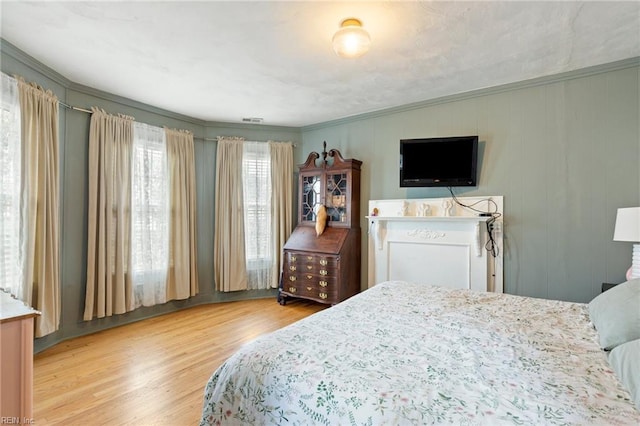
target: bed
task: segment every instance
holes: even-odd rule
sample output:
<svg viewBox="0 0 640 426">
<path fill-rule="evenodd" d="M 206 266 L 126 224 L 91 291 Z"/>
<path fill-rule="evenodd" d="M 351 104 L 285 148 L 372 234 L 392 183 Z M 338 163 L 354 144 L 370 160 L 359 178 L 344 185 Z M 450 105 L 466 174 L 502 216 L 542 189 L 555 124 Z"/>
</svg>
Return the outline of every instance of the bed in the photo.
<svg viewBox="0 0 640 426">
<path fill-rule="evenodd" d="M 590 316 L 590 304 L 546 300 L 502 294 L 450 289 L 409 282 L 390 281 L 379 284 L 349 299 L 245 345 L 214 372 L 205 387 L 201 425 L 231 424 L 352 425 L 457 424 L 602 424 L 613 425 L 640 424 L 640 414 L 628 389 L 613 369 Z M 621 359 L 634 359 L 633 347 Z"/>
</svg>

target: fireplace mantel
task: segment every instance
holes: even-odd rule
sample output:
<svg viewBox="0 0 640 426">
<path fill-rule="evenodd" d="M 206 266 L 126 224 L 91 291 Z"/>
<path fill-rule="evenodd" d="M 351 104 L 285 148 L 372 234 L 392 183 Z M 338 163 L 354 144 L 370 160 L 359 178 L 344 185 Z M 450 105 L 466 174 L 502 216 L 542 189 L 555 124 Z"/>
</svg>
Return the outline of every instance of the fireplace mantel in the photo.
<svg viewBox="0 0 640 426">
<path fill-rule="evenodd" d="M 474 209 L 462 207 L 450 198 L 388 200 L 370 200 L 369 205 L 370 215 L 366 217 L 369 224 L 369 286 L 388 280 L 420 281 L 430 284 L 456 288 L 466 288 L 481 291 L 503 292 L 502 256 L 503 200 L 501 196 L 485 197 L 457 197 L 458 202 Z M 491 228 L 496 256 L 485 249 L 489 240 L 488 223 Z M 490 212 L 493 216 L 481 216 L 476 210 Z"/>
</svg>

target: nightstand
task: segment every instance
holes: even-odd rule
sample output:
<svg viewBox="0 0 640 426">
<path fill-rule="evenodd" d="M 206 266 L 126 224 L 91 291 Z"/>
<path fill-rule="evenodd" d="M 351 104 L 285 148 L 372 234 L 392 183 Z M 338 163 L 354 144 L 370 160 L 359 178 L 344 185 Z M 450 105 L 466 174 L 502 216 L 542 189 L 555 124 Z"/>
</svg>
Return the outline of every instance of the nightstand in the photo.
<svg viewBox="0 0 640 426">
<path fill-rule="evenodd" d="M 617 283 L 602 283 L 601 290 L 601 292 L 604 292 L 612 288 L 617 285 L 619 284 Z"/>
</svg>

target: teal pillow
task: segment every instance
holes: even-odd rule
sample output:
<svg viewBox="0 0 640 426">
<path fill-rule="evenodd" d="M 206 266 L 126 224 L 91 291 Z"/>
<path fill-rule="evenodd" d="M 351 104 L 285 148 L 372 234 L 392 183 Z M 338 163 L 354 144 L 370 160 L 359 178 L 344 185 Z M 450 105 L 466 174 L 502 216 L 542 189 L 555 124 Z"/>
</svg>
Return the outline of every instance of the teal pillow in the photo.
<svg viewBox="0 0 640 426">
<path fill-rule="evenodd" d="M 598 333 L 600 345 L 604 350 L 610 350 L 623 343 L 640 338 L 640 279 L 634 279 L 618 285 L 602 293 L 593 299 L 588 305 L 590 318 Z"/>
<path fill-rule="evenodd" d="M 640 410 L 640 339 L 619 345 L 612 350 L 609 355 L 609 361 L 612 368 L 622 383 L 631 395 L 635 403 L 636 407 Z"/>
</svg>

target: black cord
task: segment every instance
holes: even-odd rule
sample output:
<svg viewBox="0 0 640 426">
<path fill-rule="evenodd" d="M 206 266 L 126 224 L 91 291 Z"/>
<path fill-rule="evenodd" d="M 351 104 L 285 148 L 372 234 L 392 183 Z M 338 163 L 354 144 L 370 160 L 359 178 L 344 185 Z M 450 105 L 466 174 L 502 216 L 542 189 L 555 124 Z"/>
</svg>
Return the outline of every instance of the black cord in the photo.
<svg viewBox="0 0 640 426">
<path fill-rule="evenodd" d="M 485 248 L 495 259 L 499 254 L 499 249 L 493 235 L 494 231 L 493 225 L 501 215 L 498 211 L 498 207 L 496 202 L 490 198 L 483 199 L 479 200 L 474 203 L 467 205 L 459 201 L 453 192 L 452 187 L 447 187 L 455 203 L 464 208 L 466 208 L 479 213 L 486 214 L 490 214 L 491 218 L 486 223 L 486 227 L 488 235 L 488 240 L 485 244 Z M 494 207 L 494 211 L 487 211 L 478 209 L 473 206 L 483 202 L 491 203 Z"/>
<path fill-rule="evenodd" d="M 499 254 L 499 248 L 496 243 L 493 235 L 494 229 L 492 226 L 496 219 L 496 217 L 492 217 L 489 221 L 486 222 L 487 231 L 488 235 L 488 240 L 485 244 L 485 248 L 495 259 Z"/>
</svg>

